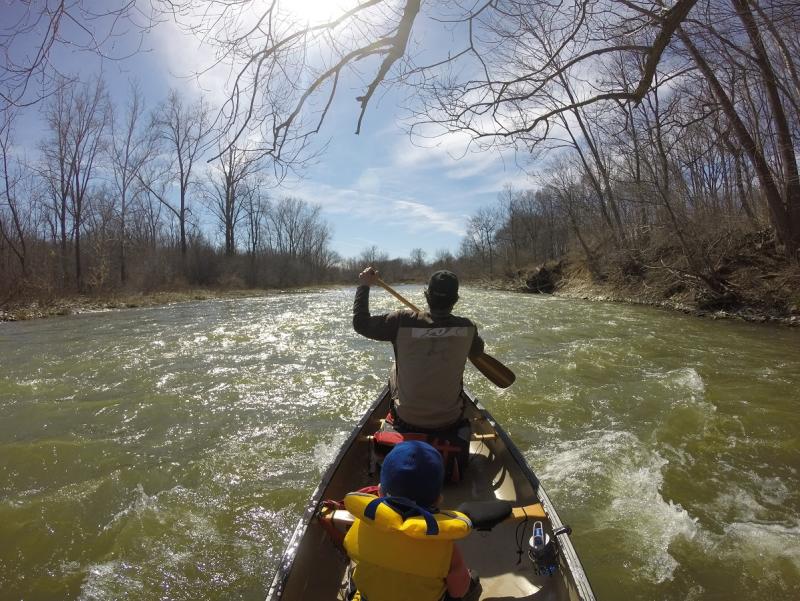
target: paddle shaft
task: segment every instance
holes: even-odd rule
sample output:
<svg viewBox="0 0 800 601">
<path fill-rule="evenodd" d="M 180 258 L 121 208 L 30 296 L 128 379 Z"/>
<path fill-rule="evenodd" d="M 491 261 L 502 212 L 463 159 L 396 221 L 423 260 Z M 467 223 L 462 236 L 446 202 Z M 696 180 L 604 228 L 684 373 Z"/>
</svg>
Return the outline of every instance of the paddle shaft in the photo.
<svg viewBox="0 0 800 601">
<path fill-rule="evenodd" d="M 377 283 L 389 293 L 412 310 L 418 313 L 422 312 L 420 308 L 419 308 L 396 291 L 392 287 L 385 283 L 382 279 L 378 278 Z"/>
<path fill-rule="evenodd" d="M 516 376 L 511 370 L 496 359 L 485 353 L 480 355 L 468 357 L 473 364 L 480 372 L 497 386 L 501 388 L 506 388 L 514 382 Z M 408 300 L 381 279 L 381 278 L 377 278 L 377 284 L 383 288 L 390 294 L 412 310 L 418 313 L 422 312 L 419 308 Z"/>
</svg>

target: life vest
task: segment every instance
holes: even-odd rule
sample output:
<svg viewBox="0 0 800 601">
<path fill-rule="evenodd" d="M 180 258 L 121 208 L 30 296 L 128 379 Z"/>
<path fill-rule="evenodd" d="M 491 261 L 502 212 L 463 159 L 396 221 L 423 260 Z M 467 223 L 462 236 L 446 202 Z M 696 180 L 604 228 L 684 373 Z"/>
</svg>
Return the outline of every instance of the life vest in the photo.
<svg viewBox="0 0 800 601">
<path fill-rule="evenodd" d="M 445 580 L 450 568 L 454 542 L 468 535 L 472 527 L 467 515 L 454 511 L 442 511 L 403 518 L 400 512 L 389 504 L 392 500 L 364 493 L 350 493 L 343 499 L 347 510 L 356 518 L 344 541 L 345 550 L 356 565 L 353 577 L 359 592 L 370 601 L 440 601 L 446 587 Z"/>
<path fill-rule="evenodd" d="M 404 422 L 427 428 L 443 427 L 454 423 L 461 417 L 463 410 L 463 401 L 461 397 L 463 372 L 476 330 L 474 326 L 442 327 L 406 327 L 400 326 L 396 339 L 397 361 L 390 377 L 396 410 Z"/>
</svg>

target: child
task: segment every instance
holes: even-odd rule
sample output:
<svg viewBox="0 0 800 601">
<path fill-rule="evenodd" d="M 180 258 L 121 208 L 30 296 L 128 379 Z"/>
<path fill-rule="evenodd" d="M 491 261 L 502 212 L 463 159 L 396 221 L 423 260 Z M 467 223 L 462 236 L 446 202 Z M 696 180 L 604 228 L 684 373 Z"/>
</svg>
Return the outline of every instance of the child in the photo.
<svg viewBox="0 0 800 601">
<path fill-rule="evenodd" d="M 345 549 L 356 565 L 353 575 L 358 591 L 355 598 L 365 601 L 440 601 L 445 593 L 452 599 L 463 598 L 477 583 L 477 577 L 472 578 L 454 541 L 468 535 L 472 526 L 468 517 L 460 512 L 439 510 L 444 474 L 441 454 L 429 444 L 421 441 L 409 441 L 397 445 L 386 455 L 381 470 L 380 497 L 359 491 L 345 496 L 345 507 L 357 518 L 344 540 Z"/>
</svg>

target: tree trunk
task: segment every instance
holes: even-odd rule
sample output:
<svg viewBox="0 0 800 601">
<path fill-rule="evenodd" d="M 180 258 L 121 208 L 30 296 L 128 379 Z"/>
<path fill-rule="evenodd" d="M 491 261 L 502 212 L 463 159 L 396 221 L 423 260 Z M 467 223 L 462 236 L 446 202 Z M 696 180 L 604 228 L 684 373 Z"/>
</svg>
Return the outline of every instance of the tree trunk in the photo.
<svg viewBox="0 0 800 601">
<path fill-rule="evenodd" d="M 794 256 L 800 248 L 800 176 L 790 126 L 781 99 L 777 79 L 760 31 L 746 0 L 731 0 L 741 21 L 744 25 L 751 43 L 767 94 L 768 101 L 772 112 L 772 119 L 778 139 L 778 148 L 784 172 L 784 196 L 787 218 L 787 238 L 784 243 L 790 256 Z"/>
<path fill-rule="evenodd" d="M 758 147 L 711 67 L 683 30 L 679 28 L 676 32 L 698 67 L 707 80 L 718 103 L 729 120 L 741 144 L 754 166 L 766 198 L 772 222 L 780 241 L 785 245 L 786 253 L 789 257 L 796 257 L 800 244 L 800 215 L 796 207 L 800 202 L 800 195 L 787 199 L 789 206 L 794 205 L 792 212 L 787 207 L 765 157 L 762 149 Z"/>
</svg>

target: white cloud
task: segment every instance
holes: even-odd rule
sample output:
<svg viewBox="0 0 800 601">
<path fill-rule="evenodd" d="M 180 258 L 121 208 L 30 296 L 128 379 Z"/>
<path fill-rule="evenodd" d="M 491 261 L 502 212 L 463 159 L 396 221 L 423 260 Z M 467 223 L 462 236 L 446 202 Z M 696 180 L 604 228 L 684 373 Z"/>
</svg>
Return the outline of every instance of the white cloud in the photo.
<svg viewBox="0 0 800 601">
<path fill-rule="evenodd" d="M 400 170 L 423 169 L 435 169 L 440 171 L 444 177 L 453 180 L 458 180 L 481 176 L 493 170 L 502 170 L 507 161 L 502 153 L 496 150 L 481 150 L 475 147 L 467 134 L 450 133 L 436 138 L 427 138 L 415 137 L 413 141 L 406 137 L 399 139 L 392 150 L 392 157 L 393 166 Z"/>
<path fill-rule="evenodd" d="M 368 192 L 362 189 L 346 188 L 317 183 L 303 182 L 292 193 L 311 203 L 319 204 L 325 212 L 335 215 L 344 215 L 370 223 L 378 223 L 412 232 L 428 231 L 441 232 L 459 236 L 465 233 L 463 216 L 438 209 L 417 199 L 401 198 L 394 198 L 386 195 Z"/>
<path fill-rule="evenodd" d="M 380 192 L 381 184 L 381 168 L 368 168 L 361 173 L 356 182 L 355 187 L 360 191 L 371 194 L 377 194 Z"/>
<path fill-rule="evenodd" d="M 455 217 L 447 212 L 441 211 L 425 204 L 417 202 L 404 200 L 395 200 L 392 204 L 403 216 L 408 222 L 407 226 L 411 229 L 423 229 L 427 227 L 458 235 L 464 235 L 465 231 L 463 224 L 463 218 L 459 217 Z"/>
</svg>

